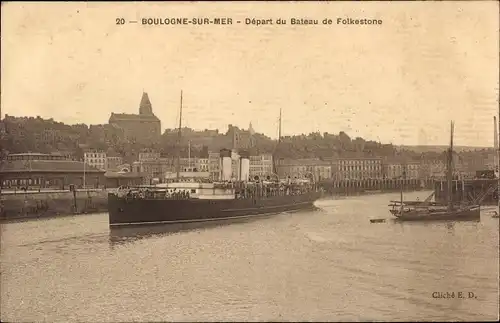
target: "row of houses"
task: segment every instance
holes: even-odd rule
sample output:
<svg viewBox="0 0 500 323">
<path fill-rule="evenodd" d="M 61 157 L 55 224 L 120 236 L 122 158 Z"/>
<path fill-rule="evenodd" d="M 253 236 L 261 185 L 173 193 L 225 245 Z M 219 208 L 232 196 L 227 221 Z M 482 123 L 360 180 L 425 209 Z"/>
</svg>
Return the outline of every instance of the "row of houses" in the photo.
<svg viewBox="0 0 500 323">
<path fill-rule="evenodd" d="M 103 152 L 89 151 L 84 153 L 84 161 L 71 160 L 66 155 L 31 153 L 9 155 L 0 167 L 1 183 L 3 187 L 22 187 L 26 186 L 45 187 L 66 187 L 72 184 L 78 187 L 114 187 L 125 185 L 149 184 L 155 180 L 162 180 L 176 172 L 176 159 L 161 157 L 159 153 L 153 152 L 140 153 L 137 160 L 130 164 L 125 164 L 120 156 L 109 156 Z M 278 159 L 273 164 L 273 157 L 270 153 L 249 157 L 249 178 L 263 178 L 277 176 L 281 178 L 296 178 L 313 177 L 316 181 L 327 180 L 391 179 L 402 178 L 412 179 L 441 178 L 445 176 L 446 164 L 440 160 L 416 162 L 412 161 L 398 161 L 379 158 L 333 158 L 329 160 L 311 159 Z M 221 180 L 221 158 L 219 152 L 209 152 L 208 158 L 180 158 L 181 172 L 195 172 L 200 176 L 212 180 Z M 455 175 L 464 178 L 472 178 L 479 169 L 471 169 L 468 164 L 455 160 Z M 231 150 L 231 167 L 234 180 L 240 173 L 240 156 L 237 150 Z"/>
<path fill-rule="evenodd" d="M 275 164 L 276 175 L 273 169 L 273 157 L 270 153 L 249 157 L 249 174 L 251 178 L 257 177 L 262 178 L 277 175 L 281 178 L 286 177 L 297 178 L 313 176 L 315 180 L 331 179 L 336 180 L 385 179 L 405 178 L 410 179 L 441 178 L 445 176 L 446 164 L 440 160 L 422 161 L 424 162 L 389 160 L 375 157 L 369 158 L 336 158 L 328 160 L 321 160 L 316 158 L 304 159 L 276 159 Z M 154 178 L 162 178 L 164 173 L 175 172 L 176 166 L 176 160 L 169 158 L 163 158 L 157 153 L 139 153 L 139 159 L 131 165 L 133 171 L 145 174 L 145 183 Z M 208 158 L 180 158 L 181 172 L 193 171 L 206 173 L 207 178 L 218 181 L 221 177 L 221 161 L 219 152 L 209 152 Z M 240 158 L 237 150 L 231 150 L 232 173 L 235 180 L 239 174 Z M 467 170 L 459 161 L 455 161 L 456 173 L 465 178 L 473 177 L 478 169 Z"/>
</svg>

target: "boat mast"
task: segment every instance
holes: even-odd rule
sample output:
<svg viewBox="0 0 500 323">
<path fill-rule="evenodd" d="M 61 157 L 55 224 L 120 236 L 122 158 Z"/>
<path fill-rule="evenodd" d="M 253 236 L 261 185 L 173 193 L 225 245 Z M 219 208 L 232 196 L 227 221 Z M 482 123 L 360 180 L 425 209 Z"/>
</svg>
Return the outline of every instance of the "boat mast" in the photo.
<svg viewBox="0 0 500 323">
<path fill-rule="evenodd" d="M 453 208 L 452 184 L 453 166 L 453 140 L 454 124 L 452 120 L 451 123 L 451 129 L 450 144 L 447 163 L 447 186 L 448 210 L 452 210 Z"/>
<path fill-rule="evenodd" d="M 280 107 L 279 122 L 279 126 L 278 141 L 278 145 L 281 141 L 281 137 L 282 123 L 282 110 Z"/>
<path fill-rule="evenodd" d="M 281 133 L 282 115 L 282 109 L 280 108 L 279 120 L 278 137 L 278 142 L 273 153 L 273 173 L 277 175 L 276 162 L 276 150 L 279 145 L 281 142 Z"/>
<path fill-rule="evenodd" d="M 182 117 L 182 107 L 183 93 L 181 89 L 180 104 L 179 124 L 178 133 L 178 140 L 177 155 L 176 176 L 178 182 L 180 175 L 180 155 L 181 137 Z"/>
</svg>

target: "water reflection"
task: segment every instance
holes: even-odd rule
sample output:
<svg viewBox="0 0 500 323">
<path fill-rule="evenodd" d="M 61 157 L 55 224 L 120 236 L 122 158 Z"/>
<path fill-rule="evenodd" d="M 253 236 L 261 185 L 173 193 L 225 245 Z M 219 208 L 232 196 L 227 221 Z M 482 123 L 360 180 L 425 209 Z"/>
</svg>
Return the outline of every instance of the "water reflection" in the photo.
<svg viewBox="0 0 500 323">
<path fill-rule="evenodd" d="M 150 238 L 170 235 L 190 231 L 196 231 L 207 230 L 230 225 L 248 223 L 256 221 L 261 221 L 280 215 L 278 214 L 274 215 L 265 215 L 245 218 L 198 222 L 167 224 L 135 225 L 119 226 L 111 227 L 109 231 L 109 240 L 111 248 L 115 247 L 118 245 L 123 245 L 135 242 L 139 240 Z M 307 209 L 282 213 L 280 214 L 286 214 L 306 212 L 308 213 L 315 212 L 324 212 L 321 208 L 314 206 Z"/>
<path fill-rule="evenodd" d="M 247 223 L 255 221 L 262 221 L 263 218 L 256 217 L 254 218 L 248 218 L 224 220 L 205 222 L 178 223 L 174 224 L 157 224 L 145 225 L 125 226 L 111 227 L 109 233 L 109 240 L 111 248 L 122 245 L 133 243 L 139 240 L 163 236 L 166 236 L 189 231 L 199 231 L 208 230 L 239 223 Z"/>
<path fill-rule="evenodd" d="M 392 219 L 393 222 L 398 224 L 402 226 L 403 225 L 427 226 L 433 226 L 436 224 L 444 224 L 448 228 L 453 227 L 454 223 L 474 223 L 476 224 L 481 222 L 480 219 L 475 219 L 453 220 L 439 220 L 417 221 L 407 221 L 399 219 Z"/>
</svg>

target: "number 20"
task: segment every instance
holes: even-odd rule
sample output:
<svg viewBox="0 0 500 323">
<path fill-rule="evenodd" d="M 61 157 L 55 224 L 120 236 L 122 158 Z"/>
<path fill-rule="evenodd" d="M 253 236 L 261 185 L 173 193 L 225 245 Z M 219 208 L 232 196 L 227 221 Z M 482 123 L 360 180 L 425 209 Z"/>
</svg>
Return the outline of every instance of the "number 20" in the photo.
<svg viewBox="0 0 500 323">
<path fill-rule="evenodd" d="M 116 18 L 116 23 L 117 25 L 121 25 L 125 24 L 125 19 L 123 18 Z"/>
</svg>

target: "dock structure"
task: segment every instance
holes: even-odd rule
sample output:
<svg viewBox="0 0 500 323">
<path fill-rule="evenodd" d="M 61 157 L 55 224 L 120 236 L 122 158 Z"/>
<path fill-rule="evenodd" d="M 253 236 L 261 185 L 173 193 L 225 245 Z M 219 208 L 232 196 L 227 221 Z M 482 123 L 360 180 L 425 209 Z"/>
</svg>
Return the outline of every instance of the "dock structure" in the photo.
<svg viewBox="0 0 500 323">
<path fill-rule="evenodd" d="M 401 187 L 403 186 L 405 191 L 426 190 L 434 190 L 434 179 L 364 179 L 356 180 L 325 181 L 319 183 L 328 193 L 336 195 L 349 195 L 359 193 L 371 193 L 394 192 L 400 191 Z"/>
<path fill-rule="evenodd" d="M 498 201 L 498 179 L 471 179 L 469 180 L 453 180 L 451 185 L 452 199 L 453 203 L 468 202 L 474 201 L 483 205 L 497 205 Z M 436 202 L 443 202 L 447 201 L 446 181 L 437 181 L 434 183 L 435 199 Z"/>
</svg>

